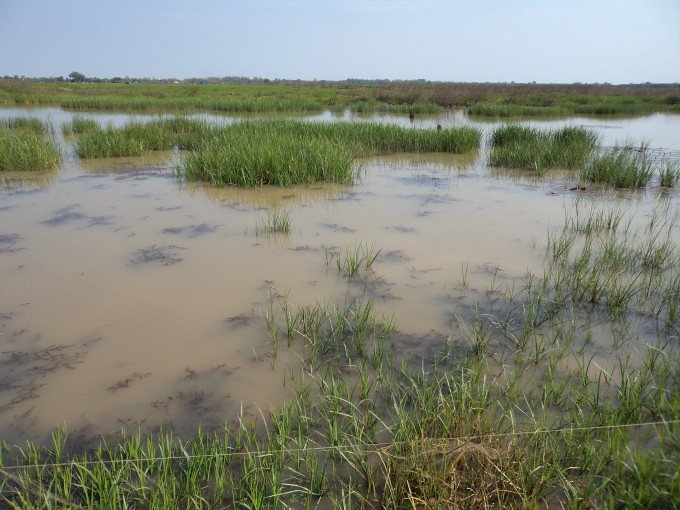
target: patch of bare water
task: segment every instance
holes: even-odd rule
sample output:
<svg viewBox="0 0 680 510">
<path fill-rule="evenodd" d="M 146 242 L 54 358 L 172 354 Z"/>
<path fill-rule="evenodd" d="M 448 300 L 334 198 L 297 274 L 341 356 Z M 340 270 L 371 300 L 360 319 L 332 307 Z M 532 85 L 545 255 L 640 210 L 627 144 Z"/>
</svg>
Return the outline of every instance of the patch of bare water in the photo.
<svg viewBox="0 0 680 510">
<path fill-rule="evenodd" d="M 367 161 L 359 183 L 352 187 L 324 184 L 295 188 L 217 189 L 201 184 L 184 184 L 175 177 L 176 154 L 164 153 L 146 157 L 88 161 L 68 160 L 59 171 L 34 179 L 4 176 L 0 199 L 0 437 L 9 441 L 44 440 L 55 426 L 63 424 L 86 440 L 132 426 L 151 432 L 161 426 L 186 434 L 197 426 L 218 427 L 232 420 L 241 408 L 254 415 L 287 397 L 286 368 L 300 362 L 294 353 L 280 348 L 274 360 L 263 317 L 271 297 L 286 296 L 295 306 L 371 297 L 379 311 L 397 321 L 395 348 L 402 356 L 418 356 L 440 347 L 457 331 L 452 325 L 453 314 L 470 314 L 480 301 L 482 309 L 493 310 L 496 290 L 529 272 L 541 271 L 548 228 L 561 225 L 579 190 L 570 190 L 569 181 L 489 174 L 480 154 L 393 156 Z M 371 270 L 363 278 L 346 279 L 328 259 L 329 253 L 342 255 L 361 242 L 381 250 Z M 267 209 L 289 210 L 292 228 L 288 234 L 262 235 L 257 228 Z M 636 193 L 637 206 L 644 210 L 654 199 Z"/>
</svg>

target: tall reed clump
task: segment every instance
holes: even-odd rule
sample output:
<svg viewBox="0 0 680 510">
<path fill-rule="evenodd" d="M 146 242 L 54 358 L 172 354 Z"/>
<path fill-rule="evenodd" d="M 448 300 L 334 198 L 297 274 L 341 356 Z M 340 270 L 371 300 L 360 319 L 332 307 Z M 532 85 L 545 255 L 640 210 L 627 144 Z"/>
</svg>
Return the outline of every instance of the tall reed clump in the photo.
<svg viewBox="0 0 680 510">
<path fill-rule="evenodd" d="M 489 157 L 489 165 L 534 170 L 538 175 L 552 168 L 573 169 L 582 166 L 598 143 L 598 137 L 595 132 L 581 127 L 569 126 L 553 131 L 547 131 L 520 125 L 508 125 L 495 129 L 491 136 L 491 149 Z"/>
<path fill-rule="evenodd" d="M 43 135 L 47 132 L 47 127 L 43 124 L 38 125 L 33 122 L 7 122 L 0 125 L 0 171 L 41 171 L 53 168 L 59 163 L 61 156 L 57 144 L 50 138 Z"/>
<path fill-rule="evenodd" d="M 580 172 L 580 177 L 583 181 L 608 184 L 618 188 L 639 188 L 647 186 L 654 174 L 654 164 L 644 156 L 647 148 L 644 144 L 636 147 L 628 143 L 620 147 L 616 146 L 612 150 L 607 150 L 595 155 L 586 162 Z"/>
</svg>

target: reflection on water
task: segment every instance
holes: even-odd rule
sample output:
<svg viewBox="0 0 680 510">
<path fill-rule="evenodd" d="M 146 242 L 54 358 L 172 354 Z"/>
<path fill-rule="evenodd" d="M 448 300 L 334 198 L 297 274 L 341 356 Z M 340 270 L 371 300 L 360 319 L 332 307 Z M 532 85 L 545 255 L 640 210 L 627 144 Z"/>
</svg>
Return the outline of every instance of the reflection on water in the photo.
<svg viewBox="0 0 680 510">
<path fill-rule="evenodd" d="M 29 192 L 32 190 L 39 190 L 48 188 L 55 180 L 57 175 L 57 171 L 51 170 L 52 171 L 40 172 L 0 172 L 0 186 L 2 189 L 14 192 Z"/>
<path fill-rule="evenodd" d="M 244 210 L 283 207 L 308 204 L 316 202 L 326 202 L 336 200 L 343 200 L 351 195 L 352 191 L 347 185 L 331 183 L 283 188 L 272 186 L 267 186 L 255 188 L 244 188 L 234 187 L 216 188 L 204 183 L 186 183 L 183 188 L 186 193 L 193 196 L 201 196 L 224 207 Z"/>
<path fill-rule="evenodd" d="M 285 296 L 298 306 L 359 297 L 374 299 L 378 310 L 395 319 L 399 330 L 392 346 L 404 357 L 427 353 L 460 332 L 454 314 L 493 313 L 501 303 L 494 289 L 513 286 L 529 271 L 541 271 L 548 227 L 561 225 L 576 196 L 589 194 L 569 190 L 569 180 L 491 175 L 485 167 L 484 154 L 392 156 L 367 160 L 359 183 L 352 187 L 328 184 L 288 188 L 217 189 L 198 183 L 182 183 L 176 177 L 177 155 L 170 152 L 145 157 L 79 161 L 67 158 L 61 170 L 40 176 L 1 175 L 0 206 L 0 437 L 12 442 L 45 438 L 53 427 L 62 423 L 86 439 L 134 425 L 151 432 L 162 425 L 184 434 L 201 423 L 208 428 L 226 423 L 242 408 L 254 414 L 286 398 L 285 369 L 300 362 L 295 353 L 280 349 L 274 363 L 263 317 L 270 300 Z M 341 255 L 362 242 L 381 250 L 367 278 L 345 278 L 327 257 Z M 264 209 L 286 208 L 293 226 L 287 235 L 256 233 Z M 629 208 L 633 203 L 643 216 L 658 198 L 656 191 L 596 196 Z M 608 329 L 592 327 L 591 347 L 601 365 L 606 364 Z M 665 199 L 677 204 L 677 194 Z"/>
</svg>

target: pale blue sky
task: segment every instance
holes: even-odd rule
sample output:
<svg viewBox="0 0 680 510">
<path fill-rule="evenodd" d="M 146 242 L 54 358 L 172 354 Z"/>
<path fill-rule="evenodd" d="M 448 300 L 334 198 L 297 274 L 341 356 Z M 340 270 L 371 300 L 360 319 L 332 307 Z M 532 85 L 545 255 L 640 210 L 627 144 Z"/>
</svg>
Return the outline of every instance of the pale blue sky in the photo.
<svg viewBox="0 0 680 510">
<path fill-rule="evenodd" d="M 680 82 L 680 0 L 194 0 L 0 0 L 0 75 L 65 76 L 76 70 L 90 77 L 177 77 L 238 76 L 274 78 L 340 80 L 350 78 L 424 79 L 449 81 L 536 82 L 550 83 L 594 82 L 603 83 Z"/>
</svg>

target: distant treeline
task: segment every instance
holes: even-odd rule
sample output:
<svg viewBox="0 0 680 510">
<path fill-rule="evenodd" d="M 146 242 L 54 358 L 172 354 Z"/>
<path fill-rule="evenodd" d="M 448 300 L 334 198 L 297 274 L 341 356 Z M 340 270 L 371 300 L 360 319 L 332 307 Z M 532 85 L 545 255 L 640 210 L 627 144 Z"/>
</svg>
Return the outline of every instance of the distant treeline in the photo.
<svg viewBox="0 0 680 510">
<path fill-rule="evenodd" d="M 83 77 L 76 78 L 60 76 L 52 77 L 28 77 L 16 75 L 3 75 L 2 80 L 13 80 L 62 83 L 67 82 L 106 83 L 148 83 L 215 84 L 281 84 L 286 85 L 305 84 L 339 86 L 346 85 L 433 85 L 488 87 L 492 88 L 501 87 L 548 87 L 557 90 L 580 90 L 596 88 L 621 90 L 626 89 L 680 89 L 680 83 L 654 83 L 648 82 L 623 84 L 574 82 L 570 84 L 551 84 L 532 82 L 457 82 L 419 79 L 377 79 L 349 78 L 342 80 L 304 80 L 300 79 L 251 77 L 240 76 L 173 78 L 127 77 L 113 77 L 109 78 L 89 77 L 73 72 Z"/>
</svg>

